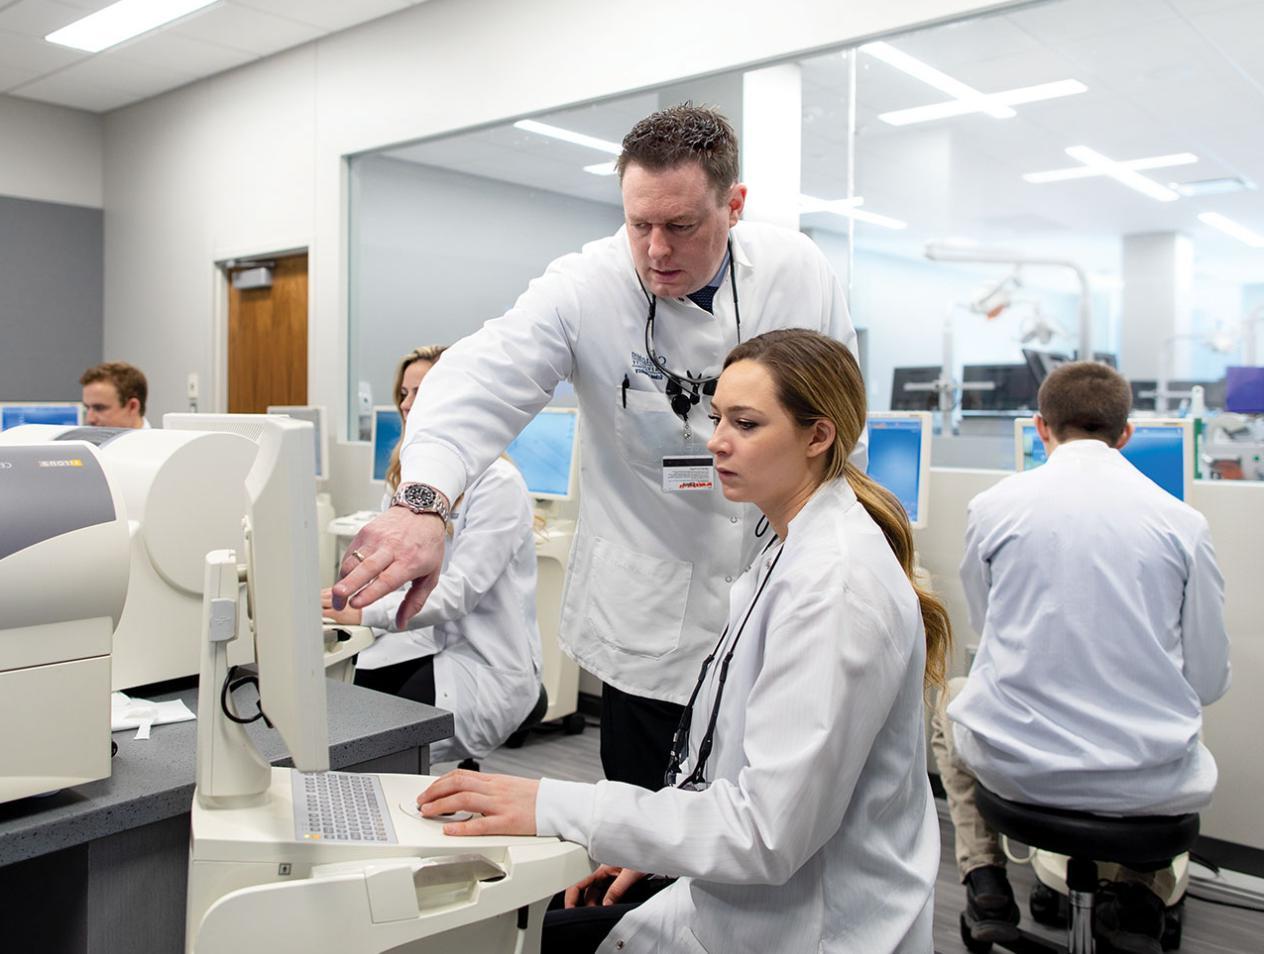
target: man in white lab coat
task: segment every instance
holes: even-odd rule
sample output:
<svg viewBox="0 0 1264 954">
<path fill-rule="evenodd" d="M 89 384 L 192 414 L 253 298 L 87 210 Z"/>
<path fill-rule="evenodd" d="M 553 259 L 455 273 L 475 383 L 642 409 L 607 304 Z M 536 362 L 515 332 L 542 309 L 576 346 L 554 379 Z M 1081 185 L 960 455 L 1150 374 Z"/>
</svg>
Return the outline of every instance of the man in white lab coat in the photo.
<svg viewBox="0 0 1264 954">
<path fill-rule="evenodd" d="M 712 109 L 683 105 L 652 114 L 629 132 L 618 161 L 626 223 L 617 233 L 553 262 L 506 313 L 452 348 L 422 386 L 402 451 L 403 481 L 394 505 L 353 540 L 334 598 L 362 607 L 413 580 L 399 616 L 414 615 L 437 579 L 447 507 L 548 401 L 561 379 L 573 381 L 581 414 L 580 512 L 563 601 L 560 640 L 570 656 L 603 680 L 602 757 L 607 777 L 656 789 L 662 785 L 673 733 L 699 666 L 726 616 L 728 589 L 749 565 L 757 544 L 757 512 L 723 498 L 707 448 L 710 395 L 725 356 L 738 342 L 775 328 L 804 326 L 855 347 L 855 336 L 838 281 L 821 252 L 799 232 L 740 221 L 747 189 L 738 180 L 738 144 L 730 124 Z"/>
<path fill-rule="evenodd" d="M 1215 761 L 1199 740 L 1202 707 L 1221 697 L 1229 685 L 1228 640 L 1223 621 L 1223 586 L 1205 517 L 1155 484 L 1118 453 L 1132 435 L 1130 386 L 1116 371 L 1102 364 L 1078 361 L 1053 371 L 1041 386 L 1036 428 L 1049 453 L 1046 465 L 1007 478 L 970 502 L 961 575 L 973 627 L 983 635 L 969 677 L 949 688 L 950 703 L 936 714 L 932 742 L 954 820 L 958 868 L 967 887 L 967 921 L 977 941 L 1002 941 L 1015 936 L 1019 913 L 1004 872 L 1005 856 L 973 804 L 975 778 L 997 794 L 1020 802 L 1111 814 L 1181 814 L 1208 804 L 1217 779 Z M 1164 897 L 1175 888 L 1171 872 L 1123 872 L 1096 907 L 1094 928 L 1119 950 L 1159 952 Z"/>
</svg>

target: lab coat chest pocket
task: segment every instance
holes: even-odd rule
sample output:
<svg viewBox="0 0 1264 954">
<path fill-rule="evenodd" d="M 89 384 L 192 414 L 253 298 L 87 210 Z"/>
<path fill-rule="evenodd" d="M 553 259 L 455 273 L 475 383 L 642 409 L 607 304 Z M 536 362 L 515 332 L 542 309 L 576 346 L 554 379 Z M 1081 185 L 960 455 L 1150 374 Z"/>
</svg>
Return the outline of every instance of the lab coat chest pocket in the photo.
<svg viewBox="0 0 1264 954">
<path fill-rule="evenodd" d="M 665 394 L 655 391 L 646 391 L 618 388 L 616 394 L 617 404 L 615 414 L 618 445 L 625 459 L 637 474 L 648 478 L 657 485 L 661 478 L 662 458 L 666 449 L 682 442 L 683 424 L 671 411 Z"/>
<path fill-rule="evenodd" d="M 691 563 L 647 555 L 597 536 L 592 551 L 585 624 L 588 630 L 604 641 L 630 654 L 654 658 L 673 652 L 678 647 L 693 568 Z"/>
<path fill-rule="evenodd" d="M 708 954 L 707 950 L 700 942 L 688 924 L 680 925 L 677 935 L 677 945 L 679 950 L 688 954 Z"/>
</svg>

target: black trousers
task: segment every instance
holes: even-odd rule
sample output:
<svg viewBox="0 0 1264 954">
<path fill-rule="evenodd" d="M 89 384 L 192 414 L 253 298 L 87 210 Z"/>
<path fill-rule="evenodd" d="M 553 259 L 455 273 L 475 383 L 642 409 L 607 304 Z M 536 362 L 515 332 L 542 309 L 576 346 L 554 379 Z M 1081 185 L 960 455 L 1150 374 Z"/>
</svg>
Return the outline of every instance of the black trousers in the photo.
<svg viewBox="0 0 1264 954">
<path fill-rule="evenodd" d="M 593 954 L 622 917 L 674 882 L 675 879 L 645 878 L 632 885 L 624 896 L 624 902 L 608 906 L 564 908 L 564 893 L 554 897 L 545 916 L 541 941 L 541 954 Z"/>
<path fill-rule="evenodd" d="M 628 694 L 610 685 L 603 685 L 600 749 L 604 773 L 607 779 L 633 784 L 655 791 L 663 787 L 665 772 L 668 764 L 672 739 L 684 709 L 681 705 Z"/>
<path fill-rule="evenodd" d="M 354 676 L 355 685 L 430 705 L 435 705 L 436 691 L 434 677 L 434 656 L 427 656 L 375 669 L 356 669 Z"/>
</svg>

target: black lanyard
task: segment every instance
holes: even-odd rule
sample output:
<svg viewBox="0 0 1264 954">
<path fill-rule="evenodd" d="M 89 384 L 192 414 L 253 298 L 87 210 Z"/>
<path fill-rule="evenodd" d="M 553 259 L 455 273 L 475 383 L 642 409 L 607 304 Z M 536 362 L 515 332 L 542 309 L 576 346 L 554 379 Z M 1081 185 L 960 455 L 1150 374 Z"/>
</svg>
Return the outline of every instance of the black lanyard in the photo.
<svg viewBox="0 0 1264 954">
<path fill-rule="evenodd" d="M 653 326 L 656 315 L 657 297 L 649 293 L 637 275 L 637 279 L 649 304 L 645 328 L 645 346 L 647 355 L 652 364 L 667 380 L 665 391 L 673 411 L 687 423 L 688 411 L 700 401 L 700 393 L 710 396 L 714 393 L 718 376 L 695 376 L 689 369 L 683 374 L 671 370 L 657 354 L 653 346 Z M 727 241 L 728 265 L 737 336 L 737 342 L 741 344 L 740 313 L 731 238 Z"/>
<path fill-rule="evenodd" d="M 729 649 L 721 663 L 715 697 L 704 736 L 699 746 L 697 763 L 686 779 L 677 784 L 676 778 L 687 755 L 689 734 L 694 706 L 711 664 L 723 645 L 729 629 L 727 624 L 715 648 L 703 662 L 699 676 L 674 734 L 667 769 L 664 776 L 664 786 L 692 790 L 702 787 L 705 781 L 705 768 L 711 752 L 728 669 L 747 622 L 760 598 L 784 549 L 784 545 L 776 553 L 748 608 Z"/>
</svg>

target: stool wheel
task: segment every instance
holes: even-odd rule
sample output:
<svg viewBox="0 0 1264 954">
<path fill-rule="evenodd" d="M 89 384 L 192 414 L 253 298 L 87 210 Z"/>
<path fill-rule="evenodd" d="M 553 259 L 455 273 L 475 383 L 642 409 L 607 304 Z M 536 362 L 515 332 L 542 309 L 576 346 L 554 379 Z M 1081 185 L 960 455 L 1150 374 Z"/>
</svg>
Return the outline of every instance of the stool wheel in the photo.
<svg viewBox="0 0 1264 954">
<path fill-rule="evenodd" d="M 1047 885 L 1037 881 L 1033 887 L 1029 896 L 1029 910 L 1033 919 L 1038 923 L 1050 927 L 1065 928 L 1067 923 L 1067 906 L 1065 897 Z"/>
<path fill-rule="evenodd" d="M 974 939 L 963 912 L 959 917 L 959 926 L 961 939 L 966 949 L 971 954 L 988 954 L 994 945 L 992 941 L 979 941 Z"/>
</svg>

